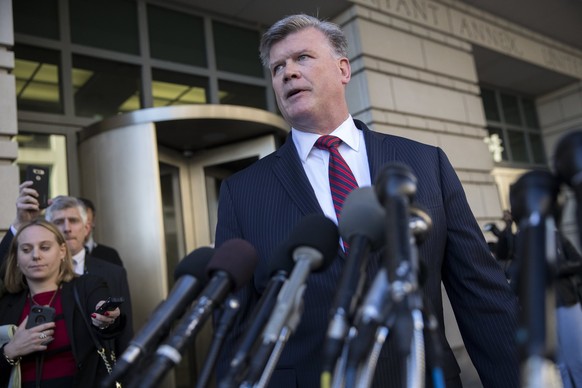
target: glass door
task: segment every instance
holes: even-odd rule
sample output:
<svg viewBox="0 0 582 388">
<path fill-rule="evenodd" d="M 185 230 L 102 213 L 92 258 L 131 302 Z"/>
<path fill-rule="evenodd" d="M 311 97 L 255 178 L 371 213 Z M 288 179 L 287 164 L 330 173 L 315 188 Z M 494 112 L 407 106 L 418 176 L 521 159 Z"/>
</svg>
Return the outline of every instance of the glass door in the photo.
<svg viewBox="0 0 582 388">
<path fill-rule="evenodd" d="M 276 144 L 275 138 L 271 135 L 230 145 L 203 151 L 187 157 L 175 151 L 159 148 L 159 163 L 165 238 L 166 242 L 168 285 L 169 291 L 174 283 L 173 275 L 175 267 L 182 258 L 195 249 L 204 246 L 213 246 L 217 215 L 219 189 L 221 182 L 229 176 L 274 151 Z M 197 337 L 194 348 L 187 351 L 181 363 L 174 369 L 175 387 L 190 387 L 195 385 L 199 371 L 203 366 L 212 338 L 211 322 L 208 320 Z"/>
</svg>

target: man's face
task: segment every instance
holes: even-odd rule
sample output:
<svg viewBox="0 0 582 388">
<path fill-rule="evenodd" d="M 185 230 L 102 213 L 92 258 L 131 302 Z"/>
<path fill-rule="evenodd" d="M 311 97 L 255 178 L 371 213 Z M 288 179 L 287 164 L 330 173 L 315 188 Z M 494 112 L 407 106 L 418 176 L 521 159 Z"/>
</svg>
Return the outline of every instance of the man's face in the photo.
<svg viewBox="0 0 582 388">
<path fill-rule="evenodd" d="M 322 123 L 335 122 L 339 117 L 343 122 L 347 117 L 347 106 L 345 100 L 345 85 L 350 81 L 351 71 L 348 59 L 344 57 L 337 57 L 324 34 L 315 28 L 307 28 L 289 35 L 271 47 L 269 59 L 269 67 L 272 78 L 272 83 L 278 105 L 285 119 L 296 129 L 314 132 L 330 131 L 336 128 L 316 128 Z"/>
<path fill-rule="evenodd" d="M 73 256 L 85 248 L 84 247 L 85 238 L 88 235 L 89 229 L 88 225 L 83 223 L 80 212 L 78 208 L 69 208 L 62 210 L 54 211 L 53 214 L 52 222 L 58 227 L 65 237 L 68 246 Z"/>
</svg>

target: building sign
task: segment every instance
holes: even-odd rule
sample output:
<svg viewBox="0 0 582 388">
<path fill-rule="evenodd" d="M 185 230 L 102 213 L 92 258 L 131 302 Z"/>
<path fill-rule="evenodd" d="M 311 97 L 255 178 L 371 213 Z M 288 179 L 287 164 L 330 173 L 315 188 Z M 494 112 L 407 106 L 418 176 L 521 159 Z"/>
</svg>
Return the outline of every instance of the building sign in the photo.
<svg viewBox="0 0 582 388">
<path fill-rule="evenodd" d="M 577 78 L 582 80 L 582 51 L 567 47 L 561 43 L 550 39 L 489 14 L 487 18 L 475 16 L 484 12 L 465 5 L 463 11 L 450 6 L 427 0 L 352 0 L 352 2 L 370 8 L 435 29 L 472 43 L 513 57 L 528 62 Z"/>
</svg>

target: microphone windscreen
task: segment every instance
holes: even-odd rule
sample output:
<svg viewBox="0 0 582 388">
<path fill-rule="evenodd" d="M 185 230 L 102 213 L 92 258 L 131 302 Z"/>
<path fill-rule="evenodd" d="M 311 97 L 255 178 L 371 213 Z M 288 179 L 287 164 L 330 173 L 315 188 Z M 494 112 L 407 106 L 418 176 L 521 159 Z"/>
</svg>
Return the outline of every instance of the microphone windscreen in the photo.
<svg viewBox="0 0 582 388">
<path fill-rule="evenodd" d="M 531 214 L 537 213 L 541 216 L 545 216 L 552 215 L 559 188 L 559 184 L 558 179 L 548 171 L 534 170 L 522 174 L 510 187 L 510 203 L 512 215 L 519 224 L 524 219 L 528 219 Z"/>
<path fill-rule="evenodd" d="M 554 161 L 556 172 L 559 178 L 571 186 L 574 186 L 582 183 L 582 131 L 575 131 L 564 136 L 557 144 L 555 152 Z"/>
<path fill-rule="evenodd" d="M 201 247 L 191 252 L 179 262 L 174 271 L 174 279 L 176 280 L 185 275 L 190 275 L 196 278 L 198 281 L 203 282 L 206 280 L 206 268 L 214 253 L 214 249 L 209 247 Z"/>
<path fill-rule="evenodd" d="M 215 250 L 215 252 L 206 269 L 206 275 L 210 278 L 215 271 L 223 271 L 227 273 L 234 282 L 235 291 L 249 282 L 258 263 L 258 254 L 255 248 L 248 242 L 242 239 L 235 238 L 226 241 Z"/>
<path fill-rule="evenodd" d="M 323 256 L 323 262 L 321 266 L 314 271 L 322 270 L 329 266 L 337 254 L 339 246 L 339 234 L 338 229 L 333 221 L 321 214 L 311 214 L 301 219 L 292 232 L 289 239 L 289 248 L 291 254 L 298 247 L 306 246 L 314 249 L 320 252 Z"/>
<path fill-rule="evenodd" d="M 411 197 L 415 194 L 416 190 L 417 179 L 409 166 L 400 162 L 391 162 L 384 165 L 379 172 L 374 183 L 374 187 L 378 198 L 381 203 L 385 204 L 387 197 L 396 197 L 398 196 Z"/>
<path fill-rule="evenodd" d="M 352 191 L 345 200 L 340 216 L 339 227 L 339 232 L 342 238 L 348 242 L 355 236 L 361 236 L 367 238 L 373 251 L 379 248 L 383 245 L 385 238 L 385 213 L 384 209 L 380 204 L 372 187 L 362 187 Z"/>
</svg>

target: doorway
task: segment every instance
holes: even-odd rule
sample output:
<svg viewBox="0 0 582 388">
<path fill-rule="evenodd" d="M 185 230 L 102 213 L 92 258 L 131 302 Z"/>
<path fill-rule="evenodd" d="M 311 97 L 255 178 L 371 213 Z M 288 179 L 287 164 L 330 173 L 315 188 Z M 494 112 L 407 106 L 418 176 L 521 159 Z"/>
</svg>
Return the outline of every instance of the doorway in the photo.
<svg viewBox="0 0 582 388">
<path fill-rule="evenodd" d="M 199 152 L 192 155 L 184 155 L 172 150 L 159 148 L 159 164 L 164 233 L 166 244 L 166 258 L 168 289 L 172 289 L 174 282 L 173 273 L 176 266 L 182 258 L 195 249 L 205 246 L 214 247 L 214 235 L 216 227 L 219 191 L 222 181 L 275 150 L 276 140 L 272 134 L 258 138 Z M 181 363 L 174 369 L 175 377 L 175 386 L 179 388 L 194 386 L 203 363 L 212 339 L 211 323 L 209 320 L 198 335 L 194 346 L 187 350 Z"/>
</svg>

